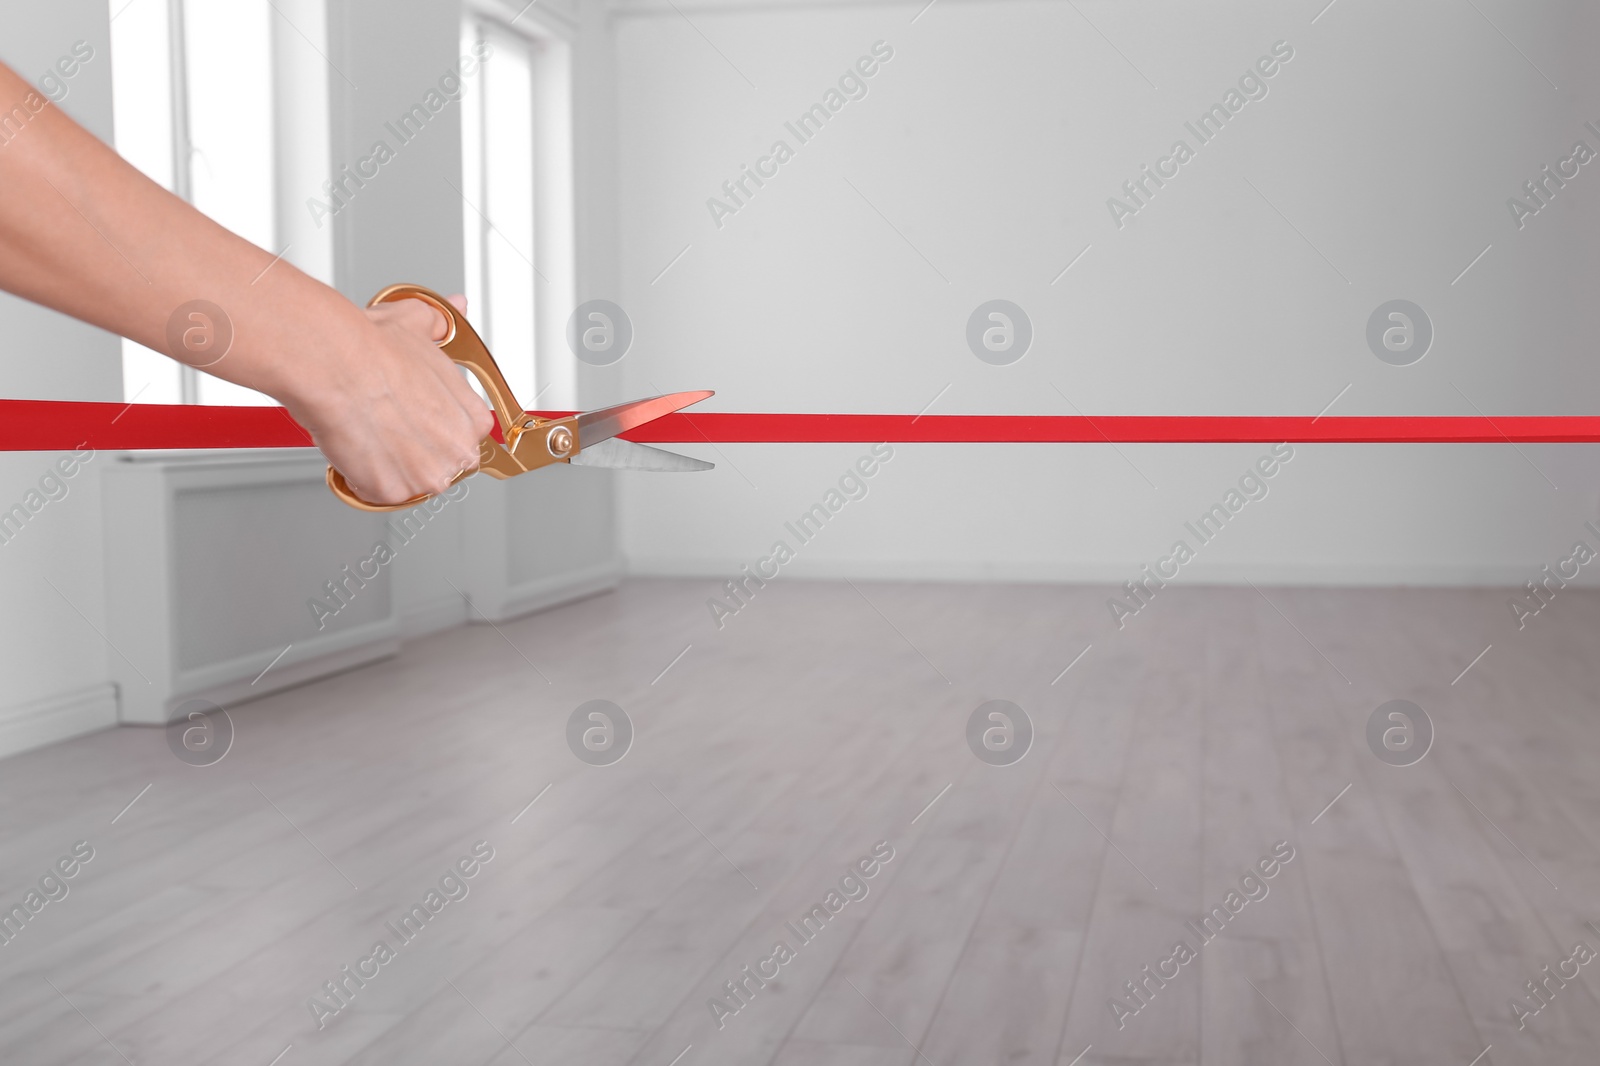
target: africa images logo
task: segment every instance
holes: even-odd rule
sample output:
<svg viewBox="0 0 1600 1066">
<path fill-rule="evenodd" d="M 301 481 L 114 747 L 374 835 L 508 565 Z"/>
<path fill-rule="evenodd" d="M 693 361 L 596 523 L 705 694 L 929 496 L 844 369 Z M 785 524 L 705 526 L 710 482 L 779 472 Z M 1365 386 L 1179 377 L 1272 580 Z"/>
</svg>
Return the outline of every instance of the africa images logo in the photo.
<svg viewBox="0 0 1600 1066">
<path fill-rule="evenodd" d="M 1295 55 L 1293 47 L 1284 39 L 1273 44 L 1269 55 L 1262 55 L 1223 95 L 1221 102 L 1212 105 L 1193 122 L 1185 122 L 1184 126 L 1195 139 L 1195 146 L 1180 136 L 1172 145 L 1169 153 L 1156 161 L 1154 170 L 1148 165 L 1142 166 L 1138 176 L 1121 184 L 1126 200 L 1110 197 L 1106 201 L 1111 220 L 1119 230 L 1125 227 L 1127 219 L 1136 215 L 1168 181 L 1178 176 L 1182 166 L 1196 157 L 1199 148 L 1217 137 L 1231 119 L 1242 111 L 1248 102 L 1264 99 L 1269 93 L 1269 82 Z"/>
<path fill-rule="evenodd" d="M 844 109 L 847 103 L 864 99 L 869 93 L 868 80 L 895 56 L 893 47 L 881 39 L 873 43 L 870 55 L 862 55 L 837 79 L 837 86 L 826 89 L 820 102 L 813 104 L 795 119 L 783 124 L 796 143 L 793 147 L 784 137 L 776 139 L 767 153 L 756 159 L 753 167 L 741 163 L 739 176 L 723 182 L 721 189 L 724 199 L 713 196 L 707 199 L 706 205 L 716 229 L 724 228 L 725 218 L 737 214 L 767 182 L 778 175 L 781 167 L 795 157 L 797 148 L 815 138 L 832 119 Z"/>
<path fill-rule="evenodd" d="M 848 866 L 845 874 L 838 879 L 836 889 L 831 889 L 796 921 L 784 922 L 784 929 L 796 941 L 792 947 L 786 937 L 776 939 L 770 954 L 759 959 L 754 970 L 746 964 L 735 977 L 725 982 L 719 994 L 708 998 L 707 1006 L 719 1030 L 725 1028 L 726 1020 L 751 1005 L 760 991 L 779 980 L 782 967 L 793 963 L 803 948 L 822 934 L 833 920 L 851 904 L 865 900 L 870 892 L 868 881 L 877 876 L 895 856 L 895 848 L 886 840 L 880 840 L 864 855 Z"/>
<path fill-rule="evenodd" d="M 469 853 L 448 866 L 433 885 L 397 919 L 384 923 L 384 931 L 393 936 L 393 945 L 388 937 L 378 938 L 368 954 L 340 968 L 333 978 L 324 982 L 318 993 L 308 997 L 306 1004 L 319 1030 L 326 1028 L 329 1022 L 349 1009 L 357 995 L 399 957 L 400 951 L 417 939 L 450 904 L 462 902 L 470 893 L 469 881 L 495 858 L 495 850 L 487 840 L 478 840 Z"/>
<path fill-rule="evenodd" d="M 1175 940 L 1170 953 L 1158 959 L 1154 970 L 1146 963 L 1135 977 L 1123 983 L 1124 999 L 1121 993 L 1107 999 L 1107 1008 L 1116 1020 L 1119 1031 L 1125 1028 L 1128 1020 L 1148 1008 L 1161 990 L 1180 977 L 1184 969 L 1241 914 L 1249 904 L 1262 902 L 1270 893 L 1269 881 L 1277 876 L 1296 856 L 1297 852 L 1288 840 L 1276 842 L 1272 850 L 1238 879 L 1238 889 L 1228 891 L 1222 902 L 1200 917 L 1198 922 L 1191 920 L 1185 922 L 1186 933 L 1192 933 L 1196 944 L 1191 945 L 1188 935 Z"/>
</svg>

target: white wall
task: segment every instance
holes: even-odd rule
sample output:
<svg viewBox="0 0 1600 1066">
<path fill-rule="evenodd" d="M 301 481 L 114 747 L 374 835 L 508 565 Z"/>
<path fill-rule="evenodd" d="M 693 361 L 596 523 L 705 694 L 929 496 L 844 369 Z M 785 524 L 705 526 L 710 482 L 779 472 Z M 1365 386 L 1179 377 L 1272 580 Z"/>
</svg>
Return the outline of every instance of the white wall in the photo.
<svg viewBox="0 0 1600 1066">
<path fill-rule="evenodd" d="M 115 719 L 114 693 L 108 679 L 107 648 L 95 629 L 105 630 L 105 607 L 99 475 L 110 458 L 101 454 L 67 482 L 67 496 L 45 505 L 15 538 L 0 547 L 0 751 L 111 724 Z M 119 341 L 108 334 L 0 292 L 0 334 L 6 341 L 0 364 L 0 396 L 71 400 L 117 400 L 122 388 Z M 60 106 L 102 138 L 111 136 L 111 107 L 107 4 L 94 0 L 67 0 L 46 5 L 19 5 L 5 13 L 0 58 L 32 81 L 40 78 L 81 39 L 93 47 L 95 55 L 69 82 Z M 60 457 L 60 453 L 0 453 L 0 511 L 21 503 Z"/>
<path fill-rule="evenodd" d="M 626 393 L 714 387 L 707 410 L 918 412 L 945 389 L 931 413 L 1074 413 L 1129 414 L 1316 414 L 1349 384 L 1332 414 L 1474 414 L 1469 398 L 1489 414 L 1588 413 L 1600 408 L 1600 369 L 1591 357 L 1600 166 L 1590 167 L 1519 233 L 1504 201 L 1581 137 L 1596 150 L 1592 21 L 1571 5 L 1531 10 L 1510 0 L 1478 0 L 1527 60 L 1469 5 L 1433 0 L 1398 5 L 1343 0 L 1311 24 L 1326 0 L 1188 5 L 1098 0 L 915 3 L 765 3 L 632 0 L 618 5 L 622 299 L 637 329 L 633 352 L 613 369 Z M 1036 446 L 905 446 L 785 574 L 1122 580 L 1169 548 L 1189 519 L 1222 497 L 1264 446 Z M 1566 550 L 1596 510 L 1599 455 L 1592 446 L 1306 446 L 1184 573 L 1190 580 L 1522 582 Z M 787 520 L 818 501 L 864 446 L 685 446 L 721 464 L 713 475 L 624 479 L 622 545 L 635 571 L 728 576 L 767 551 Z M 1296 53 L 1244 110 L 1119 232 L 1105 202 L 1176 139 L 1279 39 Z M 720 230 L 705 202 L 784 131 L 880 38 L 895 57 Z M 1409 368 L 1381 364 L 1363 341 L 1369 312 L 1397 296 L 1420 302 L 1437 328 L 1432 352 Z M 1031 353 L 1011 367 L 982 364 L 964 344 L 967 315 L 993 297 L 1021 304 L 1037 332 Z M 1492 241 L 1493 249 L 1456 285 L 1451 281 Z"/>
</svg>

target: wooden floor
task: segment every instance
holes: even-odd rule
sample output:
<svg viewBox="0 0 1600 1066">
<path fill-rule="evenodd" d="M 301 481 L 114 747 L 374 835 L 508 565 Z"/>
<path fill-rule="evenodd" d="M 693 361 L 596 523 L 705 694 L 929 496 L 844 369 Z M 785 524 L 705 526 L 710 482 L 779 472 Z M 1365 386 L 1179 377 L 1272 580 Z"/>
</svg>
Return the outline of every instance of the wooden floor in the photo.
<svg viewBox="0 0 1600 1066">
<path fill-rule="evenodd" d="M 707 582 L 632 581 L 619 592 L 502 626 L 461 629 L 410 645 L 400 658 L 233 709 L 237 737 L 226 759 L 208 768 L 180 763 L 160 730 L 123 728 L 0 762 L 0 902 L 10 906 L 80 839 L 95 856 L 0 952 L 0 1062 L 23 1064 L 480 1064 L 902 1066 L 1153 1064 L 1590 1064 L 1600 1061 L 1600 959 L 1580 970 L 1519 1033 L 1510 1002 L 1583 943 L 1599 948 L 1600 834 L 1600 595 L 1567 591 L 1519 633 L 1502 592 L 1168 589 L 1118 632 L 1099 588 L 774 582 L 718 632 L 706 607 Z M 358 959 L 480 839 L 495 857 L 319 1031 L 307 1001 Z M 630 752 L 611 767 L 584 764 L 566 746 L 567 716 L 592 697 L 621 704 L 637 729 Z M 1412 699 L 1430 714 L 1437 740 L 1420 764 L 1391 767 L 1368 750 L 1367 717 L 1393 698 Z M 1028 756 L 1008 767 L 982 763 L 966 745 L 967 717 L 991 697 L 1023 706 L 1037 731 Z M 895 855 L 811 944 L 787 931 L 879 840 Z M 1210 943 L 1190 929 L 1283 841 L 1295 855 Z M 719 1030 L 707 1002 L 782 939 L 795 956 Z M 1197 954 L 1121 1025 L 1107 1004 L 1182 942 Z"/>
</svg>

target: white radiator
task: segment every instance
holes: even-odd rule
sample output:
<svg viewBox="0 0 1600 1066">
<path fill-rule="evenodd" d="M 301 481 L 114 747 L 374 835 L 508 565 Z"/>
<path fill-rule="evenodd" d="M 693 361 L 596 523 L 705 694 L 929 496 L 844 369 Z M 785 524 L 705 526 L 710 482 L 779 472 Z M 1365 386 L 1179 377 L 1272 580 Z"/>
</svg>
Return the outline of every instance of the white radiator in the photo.
<svg viewBox="0 0 1600 1066">
<path fill-rule="evenodd" d="M 324 483 L 325 462 L 315 450 L 145 454 L 118 457 L 103 470 L 107 589 L 107 631 L 122 723 L 164 724 L 187 699 L 200 698 L 225 706 L 396 653 L 405 628 L 395 594 L 395 574 L 404 567 L 446 567 L 450 584 L 471 601 L 461 614 L 468 622 L 499 621 L 612 588 L 622 572 L 615 541 L 612 478 L 606 471 L 558 466 L 506 483 L 479 476 L 461 484 L 458 498 L 429 509 L 383 514 L 356 511 L 336 501 Z"/>
<path fill-rule="evenodd" d="M 395 653 L 399 645 L 399 622 L 388 574 L 366 581 L 349 577 L 385 535 L 386 515 L 356 511 L 336 501 L 324 484 L 325 463 L 313 449 L 185 454 L 149 453 L 120 457 L 103 471 L 108 638 L 113 648 L 111 671 L 120 693 L 120 720 L 125 723 L 164 724 L 183 700 L 198 697 L 226 705 Z M 320 617 L 308 605 L 313 599 L 339 608 Z M 328 582 L 343 582 L 341 595 L 329 593 Z"/>
</svg>

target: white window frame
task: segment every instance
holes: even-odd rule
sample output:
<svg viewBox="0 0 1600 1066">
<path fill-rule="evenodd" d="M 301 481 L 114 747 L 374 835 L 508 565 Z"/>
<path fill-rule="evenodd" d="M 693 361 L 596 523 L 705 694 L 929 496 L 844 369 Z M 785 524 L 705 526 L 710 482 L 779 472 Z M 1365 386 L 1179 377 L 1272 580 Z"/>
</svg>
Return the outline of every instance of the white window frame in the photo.
<svg viewBox="0 0 1600 1066">
<path fill-rule="evenodd" d="M 504 363 L 531 354 L 533 363 L 533 392 L 518 397 L 524 404 L 543 409 L 565 409 L 576 405 L 577 362 L 567 345 L 566 326 L 576 302 L 576 240 L 575 147 L 573 125 L 573 29 L 522 3 L 510 6 L 489 0 L 468 0 L 463 9 L 462 39 L 469 40 L 475 27 L 490 29 L 500 43 L 508 40 L 526 49 L 531 75 L 533 237 L 531 255 L 535 276 L 530 308 L 533 318 L 533 353 L 496 352 L 497 361 Z M 493 207 L 483 212 L 485 187 L 462 189 L 472 203 L 463 205 L 465 256 L 478 259 L 468 264 L 469 298 L 488 292 L 489 242 L 504 239 L 495 233 Z M 481 98 L 463 111 L 463 178 L 487 173 L 483 155 L 475 163 L 467 157 L 475 139 L 465 125 L 475 120 L 481 123 L 486 111 Z M 468 307 L 475 321 L 492 320 L 496 307 Z M 484 145 L 481 124 L 475 142 Z M 487 81 L 471 87 L 481 92 Z"/>
<path fill-rule="evenodd" d="M 311 225 L 297 199 L 305 190 L 318 188 L 330 170 L 331 147 L 327 53 L 327 0 L 269 0 L 272 127 L 271 131 L 273 247 L 269 250 L 314 277 L 331 284 L 333 279 L 333 234 Z M 191 139 L 185 0 L 141 0 L 164 4 L 154 15 L 165 19 L 165 51 L 156 61 L 164 65 L 164 83 L 157 91 L 166 104 L 169 170 L 149 175 L 187 202 L 193 202 L 195 148 Z M 201 404 L 199 370 L 179 363 L 177 370 L 180 404 Z M 115 19 L 126 16 L 127 0 L 109 0 L 116 32 Z"/>
</svg>

